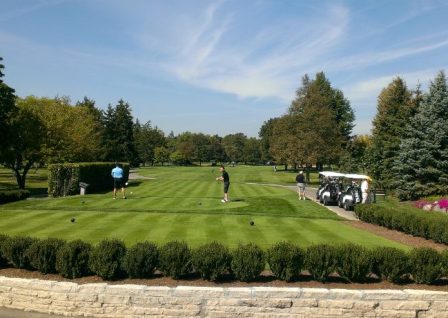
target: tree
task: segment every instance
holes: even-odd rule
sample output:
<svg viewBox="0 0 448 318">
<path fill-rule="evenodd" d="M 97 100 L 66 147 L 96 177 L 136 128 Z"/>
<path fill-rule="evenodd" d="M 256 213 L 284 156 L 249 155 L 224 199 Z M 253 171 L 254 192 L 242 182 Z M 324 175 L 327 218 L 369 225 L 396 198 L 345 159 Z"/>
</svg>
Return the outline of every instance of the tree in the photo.
<svg viewBox="0 0 448 318">
<path fill-rule="evenodd" d="M 110 104 L 103 116 L 104 134 L 103 142 L 105 147 L 106 154 L 105 159 L 112 161 L 125 161 L 129 162 L 133 165 L 137 165 L 138 161 L 137 153 L 135 149 L 133 129 L 134 124 L 130 105 L 121 99 L 114 109 Z"/>
<path fill-rule="evenodd" d="M 262 159 L 261 149 L 261 145 L 260 140 L 257 139 L 253 137 L 247 139 L 244 146 L 244 160 L 246 164 L 248 163 L 255 164 L 260 163 Z"/>
<path fill-rule="evenodd" d="M 217 135 L 212 135 L 214 136 L 209 136 L 209 157 L 211 161 L 219 162 L 223 162 L 226 161 L 226 156 L 222 143 L 222 138 Z"/>
<path fill-rule="evenodd" d="M 270 118 L 269 120 L 265 121 L 260 129 L 259 133 L 261 150 L 262 160 L 266 162 L 266 161 L 270 161 L 274 160 L 270 152 L 271 146 L 274 127 L 279 118 Z"/>
<path fill-rule="evenodd" d="M 397 77 L 385 88 L 381 92 L 378 98 L 377 113 L 373 121 L 372 140 L 372 144 L 369 150 L 369 172 L 374 176 L 375 180 L 379 180 L 383 187 L 390 188 L 393 182 L 393 175 L 392 171 L 399 153 L 399 149 L 401 140 L 404 135 L 404 130 L 410 119 L 414 115 L 417 105 L 413 103 L 412 94 L 408 89 L 403 79 Z"/>
<path fill-rule="evenodd" d="M 368 162 L 367 153 L 370 146 L 371 148 L 372 141 L 370 135 L 354 135 L 350 140 L 347 145 L 346 150 L 347 150 L 341 161 L 340 168 L 342 171 L 359 172 L 364 172 L 367 166 Z"/>
<path fill-rule="evenodd" d="M 11 120 L 11 125 L 12 129 L 10 135 L 13 141 L 7 149 L 3 152 L 2 161 L 5 167 L 13 170 L 19 189 L 25 189 L 27 173 L 32 166 L 42 158 L 41 148 L 45 131 L 43 125 L 38 116 L 37 117 L 29 106 L 30 105 L 21 105 Z"/>
<path fill-rule="evenodd" d="M 238 133 L 234 134 L 230 134 L 224 137 L 222 141 L 223 146 L 226 154 L 230 161 L 238 163 L 244 161 L 244 148 L 247 137 L 242 133 Z"/>
<path fill-rule="evenodd" d="M 170 150 L 163 146 L 161 147 L 156 147 L 154 150 L 155 161 L 159 163 L 163 166 L 164 163 L 169 161 L 170 159 Z"/>
<path fill-rule="evenodd" d="M 441 71 L 430 85 L 428 94 L 424 96 L 423 100 L 415 116 L 411 119 L 404 132 L 404 136 L 400 145 L 400 151 L 395 161 L 395 173 L 397 192 L 398 197 L 403 200 L 414 199 L 424 196 L 448 194 L 448 120 L 448 88 L 446 76 Z"/>
<path fill-rule="evenodd" d="M 164 134 L 161 130 L 156 127 L 152 127 L 151 120 L 142 125 L 137 121 L 134 127 L 134 131 L 135 145 L 138 156 L 142 163 L 145 164 L 149 162 L 153 165 L 155 160 L 155 149 L 158 147 L 164 146 L 166 142 Z"/>
<path fill-rule="evenodd" d="M 4 74 L 3 72 L 4 66 L 1 62 L 4 58 L 0 57 L 0 137 L 0 159 L 3 155 L 3 152 L 6 151 L 11 142 L 14 143 L 10 134 L 12 132 L 11 123 L 11 119 L 16 111 L 15 102 L 15 90 L 7 85 L 3 80 Z"/>
</svg>

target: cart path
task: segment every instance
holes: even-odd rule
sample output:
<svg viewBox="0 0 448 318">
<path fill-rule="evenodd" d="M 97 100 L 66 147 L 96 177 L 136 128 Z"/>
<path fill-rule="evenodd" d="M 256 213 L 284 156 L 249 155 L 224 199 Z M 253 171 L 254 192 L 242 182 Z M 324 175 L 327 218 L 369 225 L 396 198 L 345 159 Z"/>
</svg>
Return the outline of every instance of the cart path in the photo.
<svg viewBox="0 0 448 318">
<path fill-rule="evenodd" d="M 345 211 L 344 209 L 337 206 L 325 206 L 316 199 L 316 194 L 317 188 L 308 187 L 306 190 L 306 195 L 307 199 L 323 206 L 346 220 L 346 224 L 351 226 L 371 233 L 408 246 L 415 247 L 428 247 L 433 248 L 439 251 L 448 250 L 448 245 L 442 244 L 420 237 L 416 237 L 394 230 L 393 230 L 373 224 L 364 222 L 358 219 L 353 211 Z M 298 188 L 295 186 L 291 186 L 275 184 L 251 183 L 247 184 L 281 187 L 296 192 Z"/>
</svg>

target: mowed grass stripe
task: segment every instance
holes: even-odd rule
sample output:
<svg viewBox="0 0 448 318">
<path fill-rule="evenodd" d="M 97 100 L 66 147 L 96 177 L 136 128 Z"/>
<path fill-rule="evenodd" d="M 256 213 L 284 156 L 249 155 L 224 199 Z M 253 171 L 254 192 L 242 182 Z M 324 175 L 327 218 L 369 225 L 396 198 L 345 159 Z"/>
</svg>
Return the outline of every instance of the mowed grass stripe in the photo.
<svg viewBox="0 0 448 318">
<path fill-rule="evenodd" d="M 31 214 L 26 212 L 4 212 L 0 213 L 0 232 L 13 230 L 26 224 L 32 223 L 36 220 L 40 220 L 46 216 L 47 212 L 43 211 L 39 211 L 41 212 L 36 212 Z"/>
<path fill-rule="evenodd" d="M 25 221 L 21 224 L 18 224 L 10 230 L 8 232 L 15 235 L 17 234 L 24 235 L 36 235 L 36 233 L 47 228 L 54 226 L 62 220 L 68 219 L 65 213 L 46 213 L 42 215 L 40 219 L 35 217 L 32 213 L 30 218 Z"/>
</svg>

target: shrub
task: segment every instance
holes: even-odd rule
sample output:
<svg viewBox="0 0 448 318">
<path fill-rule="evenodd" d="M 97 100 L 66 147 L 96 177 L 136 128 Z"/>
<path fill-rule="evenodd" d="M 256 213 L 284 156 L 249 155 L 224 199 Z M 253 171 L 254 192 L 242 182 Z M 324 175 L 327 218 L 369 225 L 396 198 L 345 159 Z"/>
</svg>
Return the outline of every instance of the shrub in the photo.
<svg viewBox="0 0 448 318">
<path fill-rule="evenodd" d="M 7 258 L 4 256 L 3 251 L 3 245 L 4 243 L 9 237 L 5 235 L 0 234 L 0 268 L 3 267 L 5 267 L 8 263 Z"/>
<path fill-rule="evenodd" d="M 26 268 L 28 269 L 32 269 L 27 254 L 28 249 L 33 243 L 37 241 L 37 239 L 28 237 L 21 237 L 15 236 L 17 237 L 12 237 L 8 238 L 3 242 L 2 247 L 2 254 L 13 267 L 22 269 Z"/>
<path fill-rule="evenodd" d="M 49 195 L 55 197 L 79 194 L 79 182 L 84 182 L 90 185 L 87 190 L 91 194 L 92 193 L 111 189 L 113 183 L 111 175 L 111 170 L 115 167 L 115 163 L 107 162 L 102 162 L 90 163 L 73 163 L 55 164 L 49 165 L 48 188 Z M 124 181 L 127 181 L 129 173 L 129 164 L 126 163 L 122 165 L 124 172 Z"/>
<path fill-rule="evenodd" d="M 123 262 L 123 267 L 129 277 L 134 278 L 148 278 L 154 274 L 155 270 L 159 263 L 159 252 L 156 245 L 154 243 L 146 242 L 138 243 L 127 250 Z"/>
<path fill-rule="evenodd" d="M 305 262 L 305 267 L 310 273 L 314 279 L 318 281 L 323 282 L 327 281 L 329 275 L 333 272 L 335 268 L 337 255 L 337 251 L 335 247 L 330 245 L 322 244 L 319 244 L 308 247 L 306 251 Z"/>
<path fill-rule="evenodd" d="M 443 268 L 444 272 L 444 276 L 448 278 L 448 250 L 444 250 L 441 255 L 442 259 Z"/>
<path fill-rule="evenodd" d="M 267 261 L 273 274 L 278 278 L 286 281 L 290 281 L 298 277 L 302 269 L 304 264 L 305 252 L 301 249 L 295 245 L 289 242 L 279 242 L 271 247 L 267 252 Z"/>
<path fill-rule="evenodd" d="M 228 248 L 217 242 L 212 242 L 201 246 L 195 249 L 192 254 L 192 261 L 194 269 L 200 274 L 203 279 L 209 280 L 216 281 L 220 275 L 224 274 L 230 270 L 231 256 Z"/>
<path fill-rule="evenodd" d="M 126 252 L 126 248 L 124 242 L 120 240 L 114 239 L 104 239 L 92 250 L 89 261 L 90 269 L 96 274 L 106 280 L 112 280 L 122 276 L 122 263 Z"/>
<path fill-rule="evenodd" d="M 0 204 L 1 204 L 22 200 L 24 200 L 29 197 L 30 193 L 28 190 L 3 190 L 1 191 L 0 192 Z"/>
<path fill-rule="evenodd" d="M 191 250 L 185 242 L 173 241 L 165 244 L 160 250 L 160 264 L 159 268 L 163 273 L 165 275 L 177 279 L 182 276 L 186 275 L 192 271 L 192 267 Z"/>
<path fill-rule="evenodd" d="M 44 274 L 52 273 L 56 273 L 56 256 L 57 252 L 65 243 L 65 241 L 58 239 L 48 238 L 50 239 L 39 240 L 35 242 L 28 248 L 26 253 L 31 265 L 40 272 Z"/>
<path fill-rule="evenodd" d="M 80 240 L 76 240 L 67 243 L 60 248 L 57 253 L 56 258 L 56 271 L 64 277 L 71 279 L 86 276 L 90 274 L 89 265 L 89 257 L 93 247 L 89 244 Z"/>
<path fill-rule="evenodd" d="M 429 248 L 416 248 L 411 251 L 410 256 L 410 272 L 415 282 L 420 284 L 424 283 L 427 284 L 431 284 L 443 276 L 444 272 L 443 259 L 440 253 L 433 249 Z"/>
<path fill-rule="evenodd" d="M 245 282 L 253 280 L 257 278 L 265 268 L 265 256 L 263 251 L 256 245 L 251 243 L 244 245 L 240 244 L 232 253 L 231 269 L 237 279 Z"/>
<path fill-rule="evenodd" d="M 352 244 L 346 244 L 337 248 L 336 271 L 340 276 L 346 279 L 350 282 L 361 282 L 365 280 L 371 269 L 371 253 L 366 249 L 360 246 Z"/>
<path fill-rule="evenodd" d="M 394 248 L 390 247 L 378 247 L 372 251 L 372 271 L 378 278 L 387 280 L 395 283 L 399 282 L 405 275 L 409 273 L 409 268 L 410 264 L 409 257 L 404 251 Z"/>
</svg>

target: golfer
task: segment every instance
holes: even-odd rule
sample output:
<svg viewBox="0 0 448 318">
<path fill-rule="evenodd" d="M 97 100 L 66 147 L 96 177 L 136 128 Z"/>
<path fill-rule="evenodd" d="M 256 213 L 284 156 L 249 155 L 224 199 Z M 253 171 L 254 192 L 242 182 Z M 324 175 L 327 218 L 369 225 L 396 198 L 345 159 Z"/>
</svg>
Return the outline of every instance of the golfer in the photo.
<svg viewBox="0 0 448 318">
<path fill-rule="evenodd" d="M 114 195 L 113 199 L 116 199 L 116 193 L 118 188 L 121 188 L 123 199 L 126 199 L 125 190 L 123 179 L 123 169 L 121 168 L 119 163 L 117 161 L 116 166 L 114 169 L 113 168 L 111 174 L 113 178 L 114 182 Z"/>
<path fill-rule="evenodd" d="M 366 204 L 368 199 L 369 193 L 369 186 L 368 179 L 364 179 L 361 184 L 362 199 L 362 203 L 365 204 Z"/>
<path fill-rule="evenodd" d="M 216 178 L 217 181 L 223 181 L 224 183 L 224 198 L 220 201 L 224 203 L 229 202 L 228 196 L 228 192 L 230 184 L 229 174 L 225 171 L 225 167 L 222 165 L 221 164 L 220 170 L 222 174 L 222 176 Z"/>
<path fill-rule="evenodd" d="M 299 199 L 300 200 L 306 200 L 305 193 L 305 179 L 303 173 L 303 171 L 300 171 L 298 175 L 296 176 L 297 188 Z"/>
</svg>

